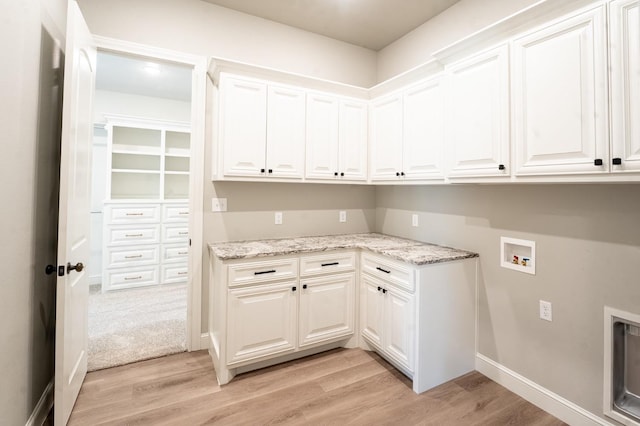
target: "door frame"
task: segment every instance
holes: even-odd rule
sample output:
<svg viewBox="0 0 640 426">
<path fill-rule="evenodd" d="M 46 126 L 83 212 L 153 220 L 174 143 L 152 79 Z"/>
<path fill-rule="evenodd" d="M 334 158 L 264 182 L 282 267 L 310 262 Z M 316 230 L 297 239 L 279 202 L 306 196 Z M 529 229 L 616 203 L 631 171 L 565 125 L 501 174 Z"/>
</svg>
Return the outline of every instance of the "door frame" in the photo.
<svg viewBox="0 0 640 426">
<path fill-rule="evenodd" d="M 205 128 L 206 90 L 206 75 L 207 57 L 195 55 L 112 38 L 93 35 L 98 51 L 106 51 L 145 57 L 172 62 L 192 67 L 191 128 L 191 147 L 190 162 L 189 231 L 191 242 L 188 262 L 189 268 L 187 310 L 187 338 L 186 345 L 188 352 L 207 348 L 207 335 L 202 333 L 202 291 L 203 243 L 203 213 L 204 201 L 202 196 L 204 189 Z"/>
</svg>

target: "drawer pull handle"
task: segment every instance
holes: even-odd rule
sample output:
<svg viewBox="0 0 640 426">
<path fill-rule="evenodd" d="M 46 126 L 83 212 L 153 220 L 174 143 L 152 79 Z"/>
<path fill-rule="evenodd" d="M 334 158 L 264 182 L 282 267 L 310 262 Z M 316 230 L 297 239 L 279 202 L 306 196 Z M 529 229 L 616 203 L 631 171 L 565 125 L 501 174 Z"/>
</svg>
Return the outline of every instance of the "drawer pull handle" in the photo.
<svg viewBox="0 0 640 426">
<path fill-rule="evenodd" d="M 277 271 L 275 270 L 268 270 L 266 271 L 260 271 L 254 272 L 254 275 L 261 275 L 265 274 L 274 273 Z"/>
<path fill-rule="evenodd" d="M 181 272 L 178 272 L 177 275 L 187 275 L 187 272 L 185 271 Z"/>
<path fill-rule="evenodd" d="M 143 216 L 143 213 L 126 213 L 126 216 Z"/>
<path fill-rule="evenodd" d="M 182 235 L 188 235 L 188 232 L 180 232 L 177 234 Z"/>
<path fill-rule="evenodd" d="M 144 235 L 141 233 L 139 234 L 125 234 L 125 237 L 130 238 L 137 237 L 141 237 Z"/>
<path fill-rule="evenodd" d="M 177 214 L 182 215 L 188 215 L 189 213 L 188 211 L 184 212 L 186 211 L 182 211 Z"/>
<path fill-rule="evenodd" d="M 125 256 L 125 259 L 129 259 L 140 258 L 143 256 L 140 254 L 138 255 L 133 255 Z"/>
<path fill-rule="evenodd" d="M 325 263 L 321 264 L 321 267 L 330 266 L 340 265 L 339 264 L 339 262 L 333 262 L 329 263 Z"/>
<path fill-rule="evenodd" d="M 376 269 L 382 272 L 389 274 L 391 272 L 390 270 L 386 270 L 380 267 L 376 267 Z"/>
<path fill-rule="evenodd" d="M 137 280 L 142 279 L 142 276 L 137 276 L 133 277 L 126 277 L 123 279 L 127 281 L 132 280 Z"/>
<path fill-rule="evenodd" d="M 182 252 L 178 252 L 178 255 L 186 255 L 189 253 L 186 251 Z"/>
</svg>

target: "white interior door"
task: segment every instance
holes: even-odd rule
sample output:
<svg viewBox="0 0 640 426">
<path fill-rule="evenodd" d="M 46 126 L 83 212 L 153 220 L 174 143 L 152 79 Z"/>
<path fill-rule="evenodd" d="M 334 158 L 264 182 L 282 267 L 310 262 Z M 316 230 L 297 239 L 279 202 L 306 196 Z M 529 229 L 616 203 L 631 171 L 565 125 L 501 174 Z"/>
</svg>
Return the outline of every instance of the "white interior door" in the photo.
<svg viewBox="0 0 640 426">
<path fill-rule="evenodd" d="M 95 76 L 96 50 L 90 34 L 79 8 L 75 2 L 69 2 L 64 87 L 61 157 L 60 196 L 56 322 L 55 385 L 55 425 L 63 425 L 67 423 L 87 370 L 88 271 L 87 264 L 90 257 L 90 176 L 92 125 L 92 104 Z"/>
</svg>

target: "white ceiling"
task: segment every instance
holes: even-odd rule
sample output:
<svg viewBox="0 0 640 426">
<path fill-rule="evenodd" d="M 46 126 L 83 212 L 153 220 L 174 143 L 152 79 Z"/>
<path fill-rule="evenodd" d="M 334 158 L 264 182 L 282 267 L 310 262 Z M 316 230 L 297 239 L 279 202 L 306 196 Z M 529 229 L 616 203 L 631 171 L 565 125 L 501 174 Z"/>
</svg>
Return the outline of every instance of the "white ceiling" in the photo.
<svg viewBox="0 0 640 426">
<path fill-rule="evenodd" d="M 99 51 L 97 57 L 96 89 L 113 91 L 138 95 L 164 98 L 182 101 L 191 101 L 191 84 L 192 68 L 166 62 L 151 61 L 141 57 L 128 56 L 109 52 Z"/>
<path fill-rule="evenodd" d="M 460 0 L 202 0 L 207 2 L 291 26 L 363 47 L 378 51 L 459 1 Z"/>
</svg>

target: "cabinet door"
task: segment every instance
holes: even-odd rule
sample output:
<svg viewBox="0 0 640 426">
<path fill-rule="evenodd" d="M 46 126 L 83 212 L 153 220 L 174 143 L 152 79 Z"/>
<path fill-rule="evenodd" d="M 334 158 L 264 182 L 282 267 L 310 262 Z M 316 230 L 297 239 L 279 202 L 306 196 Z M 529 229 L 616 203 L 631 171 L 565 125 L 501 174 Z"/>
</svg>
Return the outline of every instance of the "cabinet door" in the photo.
<svg viewBox="0 0 640 426">
<path fill-rule="evenodd" d="M 450 177 L 483 176 L 503 176 L 509 173 L 509 105 L 508 46 L 505 45 L 447 67 L 449 91 L 447 106 L 446 140 L 449 147 L 449 169 L 448 173 Z"/>
<path fill-rule="evenodd" d="M 246 288 L 228 290 L 227 335 L 227 360 L 230 365 L 275 354 L 293 351 L 296 346 L 296 321 L 297 299 L 296 292 L 291 289 L 297 285 L 296 280 L 283 283 L 254 286 Z"/>
<path fill-rule="evenodd" d="M 437 78 L 420 84 L 406 91 L 404 95 L 403 168 L 407 179 L 436 179 L 443 178 L 443 166 L 444 128 L 444 108 L 441 79 Z"/>
<path fill-rule="evenodd" d="M 374 101 L 371 106 L 371 180 L 398 180 L 398 175 L 402 170 L 402 140 L 403 136 L 402 125 L 402 94 L 395 94 L 390 96 Z"/>
<path fill-rule="evenodd" d="M 262 174 L 261 170 L 265 168 L 267 87 L 265 83 L 255 81 L 232 78 L 222 76 L 220 84 L 220 121 L 219 125 L 220 139 L 223 146 L 223 173 L 227 176 L 258 176 Z"/>
<path fill-rule="evenodd" d="M 640 170 L 640 0 L 616 0 L 610 3 L 610 24 L 611 84 L 612 156 L 615 161 L 621 163 L 612 165 L 611 171 L 616 173 Z"/>
<path fill-rule="evenodd" d="M 306 142 L 306 178 L 334 179 L 338 169 L 338 124 L 339 104 L 337 98 L 319 94 L 307 94 Z"/>
<path fill-rule="evenodd" d="M 408 293 L 386 286 L 384 313 L 384 351 L 392 358 L 410 371 L 413 371 L 414 361 L 415 328 L 414 311 L 414 296 Z"/>
<path fill-rule="evenodd" d="M 383 283 L 364 274 L 362 274 L 360 279 L 361 283 L 360 306 L 360 327 L 362 336 L 371 344 L 381 349 L 383 348 L 382 340 L 383 332 L 383 318 L 384 298 L 381 291 Z"/>
<path fill-rule="evenodd" d="M 367 143 L 368 139 L 367 130 L 367 104 L 363 102 L 351 101 L 344 100 L 340 102 L 339 115 L 339 142 L 338 169 L 341 178 L 353 180 L 367 180 Z"/>
<path fill-rule="evenodd" d="M 304 279 L 300 281 L 301 292 L 300 297 L 299 322 L 299 348 L 352 335 L 354 331 L 354 305 L 355 273 L 332 275 L 310 279 Z"/>
<path fill-rule="evenodd" d="M 302 179 L 304 172 L 305 124 L 305 93 L 300 89 L 270 85 L 268 89 L 267 116 L 267 131 L 266 160 L 267 176 L 281 178 L 293 178 Z"/>
<path fill-rule="evenodd" d="M 593 10 L 557 22 L 519 38 L 513 41 L 514 144 L 517 175 L 567 173 L 608 173 L 607 99 L 606 88 L 606 58 L 604 5 Z"/>
</svg>

